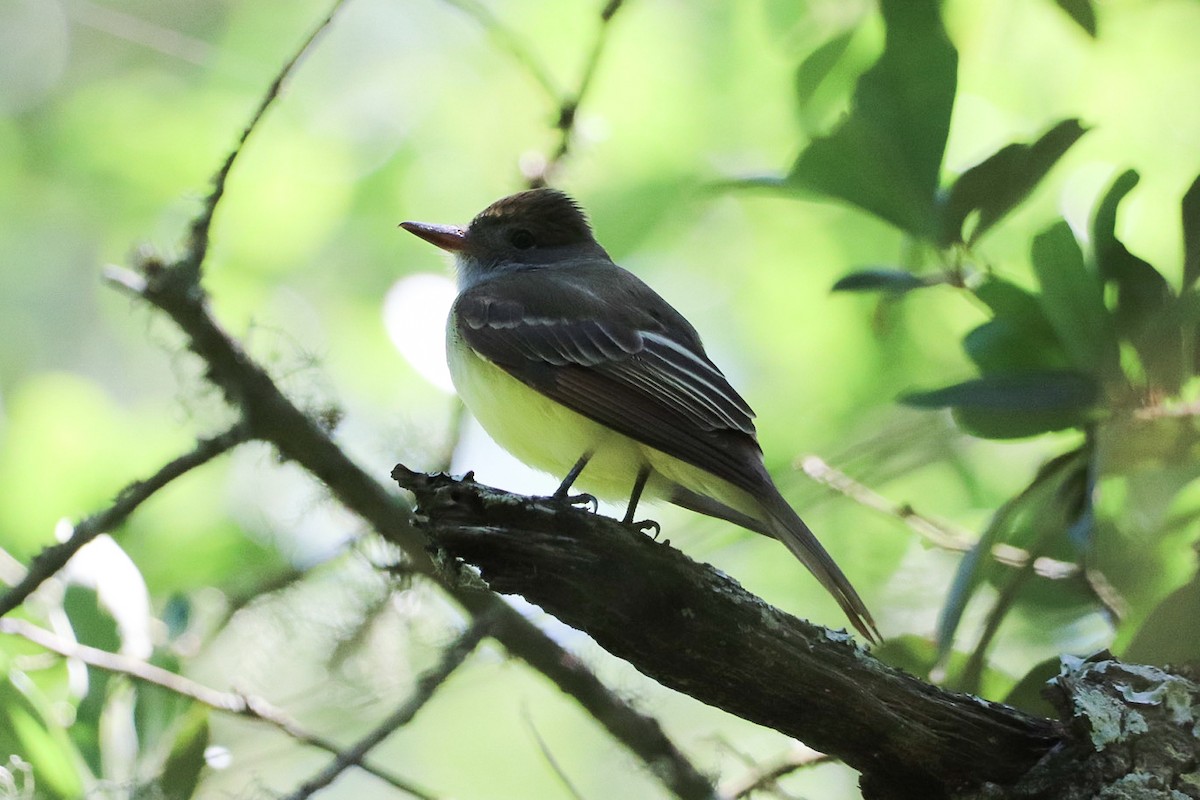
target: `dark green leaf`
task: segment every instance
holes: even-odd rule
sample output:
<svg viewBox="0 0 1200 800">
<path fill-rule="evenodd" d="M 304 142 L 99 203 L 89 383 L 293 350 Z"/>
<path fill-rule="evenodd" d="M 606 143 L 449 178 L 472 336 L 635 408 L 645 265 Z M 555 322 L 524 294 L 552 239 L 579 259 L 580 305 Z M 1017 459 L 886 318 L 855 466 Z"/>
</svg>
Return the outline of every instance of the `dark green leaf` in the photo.
<svg viewBox="0 0 1200 800">
<path fill-rule="evenodd" d="M 1097 32 L 1095 12 L 1091 0 L 1055 0 L 1056 4 L 1071 17 L 1074 22 L 1092 37 L 1096 37 Z"/>
<path fill-rule="evenodd" d="M 1090 377 L 1069 371 L 1044 370 L 1009 374 L 993 374 L 934 391 L 910 394 L 902 397 L 901 401 L 909 405 L 928 408 L 952 407 L 957 423 L 967 431 L 980 437 L 998 439 L 1020 438 L 1082 425 L 1086 423 L 1097 396 L 1097 386 Z"/>
<path fill-rule="evenodd" d="M 927 281 L 907 271 L 885 268 L 868 268 L 845 275 L 834 284 L 831 291 L 842 292 L 883 291 L 894 293 L 901 293 L 930 285 Z"/>
<path fill-rule="evenodd" d="M 1061 538 L 1067 517 L 1078 516 L 1079 510 L 1067 487 L 1073 486 L 1081 466 L 1086 473 L 1086 460 L 1080 456 L 1091 451 L 1077 448 L 1055 456 L 1042 465 L 1027 486 L 997 509 L 977 543 L 961 562 L 939 620 L 938 637 L 940 652 L 947 653 L 968 601 L 985 578 L 991 579 L 1000 591 L 990 614 L 992 623 L 998 623 L 1030 585 L 1028 571 L 997 568 L 992 556 L 993 547 L 999 542 L 1016 543 L 1023 531 L 1036 530 L 1035 536 L 1025 547 L 1034 557 L 1045 554 L 1052 540 Z M 985 644 L 972 654 L 956 684 L 960 690 L 976 692 Z"/>
<path fill-rule="evenodd" d="M 1047 369 L 1061 369 L 1069 366 L 1068 359 L 1036 296 L 1016 285 L 993 276 L 988 278 L 974 290 L 975 295 L 993 311 L 994 318 L 968 333 L 963 342 L 967 354 L 980 368 L 984 374 L 1007 373 Z"/>
<path fill-rule="evenodd" d="M 1103 381 L 1120 374 L 1117 340 L 1105 303 L 1099 278 L 1086 268 L 1081 251 L 1067 223 L 1060 221 L 1035 238 L 1030 258 L 1042 288 L 1043 310 L 1074 367 Z"/>
<path fill-rule="evenodd" d="M 182 727 L 172 746 L 157 782 L 162 797 L 168 800 L 187 800 L 193 796 L 205 763 L 205 752 L 209 743 L 209 729 L 207 709 L 196 705 L 184 719 Z"/>
<path fill-rule="evenodd" d="M 847 201 L 919 237 L 933 239 L 937 233 L 936 190 L 956 86 L 957 54 L 944 31 L 940 17 L 940 4 L 935 0 L 884 0 L 880 3 L 886 27 L 885 51 L 875 65 L 859 78 L 850 115 L 832 135 L 814 141 L 799 157 L 788 177 L 788 184 L 795 189 L 819 193 Z"/>
<path fill-rule="evenodd" d="M 1005 319 L 994 319 L 973 329 L 963 338 L 963 346 L 967 354 L 984 375 L 1017 373 L 1031 370 L 1060 369 L 1069 366 L 1052 330 L 1048 332 L 1018 326 Z"/>
<path fill-rule="evenodd" d="M 76 798 L 84 796 L 85 775 L 81 759 L 59 722 L 62 711 L 29 680 L 14 682 L 11 676 L 0 676 L 0 752 L 19 755 L 32 766 L 33 772 L 30 789 L 35 788 L 37 793 L 30 795 L 39 799 Z"/>
<path fill-rule="evenodd" d="M 1056 717 L 1056 712 L 1052 705 L 1043 697 L 1042 692 L 1049 680 L 1057 676 L 1060 671 L 1060 661 L 1058 656 L 1054 656 L 1032 667 L 1003 700 L 1006 704 L 1015 706 L 1031 714 L 1046 717 Z"/>
<path fill-rule="evenodd" d="M 989 307 L 996 317 L 1010 321 L 1015 325 L 1023 327 L 1031 326 L 1051 329 L 1036 295 L 1006 280 L 994 276 L 990 276 L 973 290 L 976 297 Z"/>
<path fill-rule="evenodd" d="M 1182 202 L 1182 216 L 1184 245 L 1183 286 L 1185 290 L 1192 287 L 1200 276 L 1200 177 L 1199 175 L 1184 195 Z"/>
<path fill-rule="evenodd" d="M 1122 657 L 1140 663 L 1159 665 L 1194 663 L 1200 663 L 1200 636 L 1196 636 L 1197 622 L 1200 618 L 1200 575 L 1167 597 L 1154 609 L 1143 623 Z"/>
<path fill-rule="evenodd" d="M 947 245 L 969 239 L 963 227 L 969 215 L 978 210 L 979 217 L 969 238 L 973 243 L 1031 192 L 1061 157 L 1087 131 L 1075 118 L 1058 123 L 1032 144 L 1010 144 L 964 172 L 946 194 L 941 209 L 941 244 Z"/>
<path fill-rule="evenodd" d="M 1137 172 L 1130 170 L 1118 177 L 1098 206 L 1092 225 L 1094 255 L 1100 278 L 1116 287 L 1116 305 L 1113 314 L 1118 334 L 1131 341 L 1139 358 L 1146 380 L 1154 387 L 1169 394 L 1176 393 L 1183 382 L 1181 340 L 1180 330 L 1167 312 L 1174 306 L 1174 296 L 1168 283 L 1152 265 L 1132 254 L 1117 238 L 1115 233 L 1117 212 L 1121 201 L 1138 182 Z"/>
<path fill-rule="evenodd" d="M 1046 370 L 981 377 L 937 390 L 906 395 L 901 399 L 907 404 L 918 407 L 948 407 L 1022 411 L 1087 410 L 1096 400 L 1096 384 L 1088 377 L 1075 372 Z"/>
<path fill-rule="evenodd" d="M 980 584 L 983 568 L 991 564 L 991 549 L 1001 529 L 997 522 L 1002 517 L 998 512 L 975 545 L 961 559 L 938 619 L 937 632 L 937 644 L 938 662 L 942 663 L 951 651 L 956 632 L 967 604 Z"/>
<path fill-rule="evenodd" d="M 1153 266 L 1134 255 L 1118 240 L 1115 233 L 1117 212 L 1120 202 L 1139 181 L 1136 171 L 1130 170 L 1118 177 L 1099 205 L 1092 223 L 1092 240 L 1098 271 L 1102 280 L 1116 284 L 1117 290 L 1117 305 L 1115 313 L 1119 333 L 1133 337 L 1148 316 L 1158 313 L 1171 301 L 1173 295 L 1167 282 Z"/>
<path fill-rule="evenodd" d="M 823 44 L 807 56 L 797 69 L 795 81 L 798 105 L 802 110 L 807 108 L 815 93 L 845 53 L 853 35 L 854 31 L 847 31 Z"/>
</svg>

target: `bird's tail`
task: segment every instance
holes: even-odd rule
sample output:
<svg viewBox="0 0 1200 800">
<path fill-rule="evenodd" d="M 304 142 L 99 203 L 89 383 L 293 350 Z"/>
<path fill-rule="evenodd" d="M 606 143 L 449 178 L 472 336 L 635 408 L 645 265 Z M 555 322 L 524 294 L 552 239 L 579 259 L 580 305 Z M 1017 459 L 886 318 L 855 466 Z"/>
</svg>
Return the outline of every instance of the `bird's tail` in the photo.
<svg viewBox="0 0 1200 800">
<path fill-rule="evenodd" d="M 850 582 L 811 531 L 767 478 L 762 484 L 757 498 L 743 495 L 749 503 L 759 507 L 753 516 L 712 497 L 674 484 L 668 495 L 671 502 L 694 511 L 729 521 L 740 526 L 779 540 L 798 558 L 836 600 L 856 629 L 870 642 L 879 643 L 881 637 L 870 613 Z"/>
<path fill-rule="evenodd" d="M 836 600 L 855 628 L 869 641 L 878 644 L 881 637 L 871 614 L 850 582 L 813 533 L 778 492 L 772 487 L 772 497 L 764 498 L 763 505 L 769 534 L 783 543 L 807 568 Z"/>
</svg>

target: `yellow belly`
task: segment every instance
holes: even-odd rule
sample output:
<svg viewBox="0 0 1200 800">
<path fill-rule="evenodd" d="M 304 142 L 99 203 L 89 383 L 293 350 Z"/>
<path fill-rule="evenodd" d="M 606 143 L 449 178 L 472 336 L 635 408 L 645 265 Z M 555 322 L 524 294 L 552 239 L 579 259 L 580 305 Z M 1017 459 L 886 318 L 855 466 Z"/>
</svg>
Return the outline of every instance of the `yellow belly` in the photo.
<svg viewBox="0 0 1200 800">
<path fill-rule="evenodd" d="M 632 439 L 563 406 L 526 385 L 482 357 L 456 337 L 452 325 L 447 330 L 447 358 L 453 382 L 464 404 L 496 442 L 525 464 L 561 479 L 585 452 L 594 454 L 574 485 L 602 499 L 627 500 L 640 469 L 648 465 L 652 471 L 643 495 L 646 499 L 666 496 L 674 483 L 715 498 L 744 513 L 758 517 L 759 506 L 742 491 L 710 473 Z"/>
</svg>

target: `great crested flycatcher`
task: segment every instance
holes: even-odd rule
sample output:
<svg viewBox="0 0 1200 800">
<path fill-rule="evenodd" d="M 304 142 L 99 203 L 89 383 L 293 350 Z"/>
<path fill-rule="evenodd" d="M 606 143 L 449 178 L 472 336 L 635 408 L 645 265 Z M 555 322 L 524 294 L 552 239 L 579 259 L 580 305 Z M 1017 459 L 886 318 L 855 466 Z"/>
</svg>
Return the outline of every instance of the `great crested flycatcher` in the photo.
<svg viewBox="0 0 1200 800">
<path fill-rule="evenodd" d="M 404 221 L 402 228 L 455 255 L 459 291 L 447 321 L 447 354 L 452 379 L 465 405 L 499 444 L 530 466 L 565 478 L 555 496 L 563 499 L 574 482 L 602 498 L 630 498 L 624 521 L 631 524 L 640 496 L 656 497 L 781 540 L 832 595 L 860 633 L 875 642 L 879 633 L 867 608 L 832 558 L 780 494 L 766 470 L 749 407 L 707 356 L 693 325 L 646 284 L 614 262 L 595 238 L 581 208 L 568 196 L 554 189 L 533 189 L 498 200 L 476 216 L 466 228 Z"/>
</svg>

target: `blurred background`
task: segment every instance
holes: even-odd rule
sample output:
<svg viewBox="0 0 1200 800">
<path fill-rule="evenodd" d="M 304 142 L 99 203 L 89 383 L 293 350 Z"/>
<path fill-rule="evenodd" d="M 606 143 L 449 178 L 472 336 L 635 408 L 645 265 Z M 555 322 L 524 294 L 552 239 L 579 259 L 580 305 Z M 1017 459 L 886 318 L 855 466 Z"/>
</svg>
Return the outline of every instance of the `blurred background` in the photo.
<svg viewBox="0 0 1200 800">
<path fill-rule="evenodd" d="M 947 413 L 898 406 L 898 395 L 968 379 L 975 372 L 959 341 L 988 314 L 967 292 L 940 285 L 898 299 L 829 291 L 838 277 L 871 265 L 927 271 L 936 261 L 925 247 L 876 217 L 824 198 L 725 185 L 744 178 L 785 175 L 809 140 L 829 132 L 850 106 L 856 79 L 881 53 L 884 25 L 868 0 L 760 0 L 703 6 L 678 0 L 628 0 L 614 17 L 567 156 L 551 180 L 580 200 L 612 257 L 650 283 L 698 327 L 712 356 L 755 409 L 766 458 L 781 487 L 860 590 L 902 665 L 929 673 L 938 621 L 962 554 L 927 545 L 895 514 L 881 514 L 803 475 L 798 460 L 813 454 L 889 499 L 977 535 L 1044 461 L 1075 442 L 1076 432 L 992 442 L 960 433 Z M 349 0 L 300 65 L 239 158 L 216 218 L 204 282 L 217 317 L 307 410 L 340 409 L 339 443 L 383 482 L 396 461 L 416 469 L 476 470 L 479 480 L 518 491 L 549 492 L 558 481 L 523 471 L 460 414 L 439 362 L 451 267 L 437 250 L 396 228 L 402 219 L 463 224 L 494 199 L 520 189 L 558 145 L 558 106 L 576 87 L 600 26 L 600 2 Z M 176 254 L 215 173 L 282 64 L 330 7 L 310 0 L 0 0 L 0 578 L 9 581 L 63 526 L 106 506 L 120 489 L 234 420 L 171 323 L 102 281 L 105 264 L 129 264 L 140 247 Z M 348 744 L 402 700 L 461 624 L 457 611 L 427 585 L 398 585 L 377 568 L 393 557 L 307 475 L 251 444 L 172 483 L 24 612 L 80 639 L 168 666 L 212 687 L 263 696 L 321 735 Z M 969 255 L 976 264 L 1030 287 L 1029 239 L 1060 216 L 1081 233 L 1101 191 L 1125 168 L 1142 176 L 1121 207 L 1120 238 L 1175 283 L 1181 274 L 1179 200 L 1200 169 L 1200 4 L 1192 0 L 1111 0 L 1098 4 L 1095 38 L 1051 0 L 946 0 L 943 19 L 960 61 L 943 174 L 948 179 L 1011 141 L 1031 141 L 1061 118 L 1079 117 L 1091 128 L 1020 208 Z M 663 789 L 577 707 L 533 671 L 486 646 L 374 758 L 440 797 L 570 797 L 550 759 L 586 797 L 664 797 Z M 0 750 L 34 764 L 37 797 L 99 795 L 154 778 L 192 711 L 177 698 L 35 660 L 37 649 L 4 639 L 0 659 L 8 669 Z M 790 751 L 790 740 L 663 689 L 534 608 L 525 610 L 665 729 L 704 771 L 730 781 Z M 716 521 L 666 507 L 653 511 L 674 546 L 725 571 L 778 607 L 834 628 L 846 625 L 836 606 L 780 545 Z M 1114 626 L 1088 594 L 1047 587 L 1012 608 L 988 652 L 981 690 L 999 700 L 1034 666 L 1062 652 L 1087 653 L 1114 643 Z M 291 789 L 329 758 L 261 726 L 212 714 L 199 796 L 265 797 Z M 857 798 L 854 772 L 828 763 L 786 777 L 780 797 Z M 825 43 L 850 32 L 847 47 L 824 81 L 798 101 L 797 67 Z M 985 585 L 969 601 L 953 649 L 970 652 L 996 591 Z M 362 772 L 348 772 L 322 797 L 403 797 Z M 1195 564 L 1175 558 L 1145 595 L 1155 602 L 1187 581 Z M 1171 540 L 1182 554 L 1197 532 L 1193 523 Z"/>
</svg>

